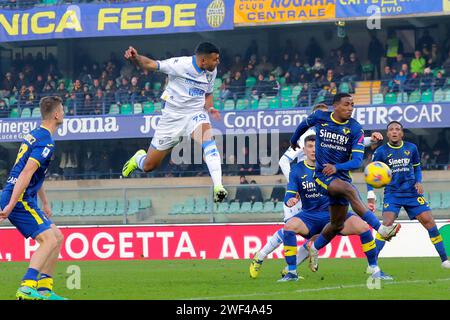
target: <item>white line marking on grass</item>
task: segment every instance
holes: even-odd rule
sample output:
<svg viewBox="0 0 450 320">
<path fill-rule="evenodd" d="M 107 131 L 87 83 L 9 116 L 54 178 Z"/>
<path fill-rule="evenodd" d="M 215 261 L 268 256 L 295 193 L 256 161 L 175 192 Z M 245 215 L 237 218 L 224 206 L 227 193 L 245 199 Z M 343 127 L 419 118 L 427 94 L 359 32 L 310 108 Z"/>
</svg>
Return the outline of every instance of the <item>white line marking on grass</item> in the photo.
<svg viewBox="0 0 450 320">
<path fill-rule="evenodd" d="M 181 300 L 206 300 L 210 299 L 214 300 L 238 298 L 246 298 L 262 296 L 266 296 L 281 295 L 289 293 L 302 293 L 315 292 L 336 290 L 345 289 L 359 288 L 363 288 L 368 287 L 366 283 L 362 284 L 348 285 L 343 285 L 331 287 L 326 287 L 296 290 L 291 292 L 284 291 L 282 292 L 272 292 L 268 293 L 266 292 L 247 294 L 239 294 L 218 296 L 202 297 L 183 299 Z M 413 280 L 401 281 L 381 282 L 385 285 L 413 284 L 416 283 L 424 283 L 432 281 L 435 282 L 443 282 L 450 281 L 450 278 L 443 278 L 445 279 L 423 280 Z"/>
</svg>

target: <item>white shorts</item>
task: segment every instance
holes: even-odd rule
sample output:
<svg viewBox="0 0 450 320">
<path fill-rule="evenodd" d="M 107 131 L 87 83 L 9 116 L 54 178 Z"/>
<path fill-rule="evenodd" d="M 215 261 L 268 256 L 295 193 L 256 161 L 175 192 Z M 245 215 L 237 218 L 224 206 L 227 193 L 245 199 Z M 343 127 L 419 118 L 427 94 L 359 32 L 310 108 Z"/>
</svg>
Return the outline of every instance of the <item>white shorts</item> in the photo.
<svg viewBox="0 0 450 320">
<path fill-rule="evenodd" d="M 294 216 L 300 212 L 302 208 L 302 203 L 300 200 L 297 204 L 292 207 L 288 207 L 284 204 L 283 206 L 284 210 L 284 222 L 286 223 L 288 219 L 292 218 Z"/>
<path fill-rule="evenodd" d="M 205 110 L 192 112 L 180 113 L 164 108 L 162 111 L 162 115 L 155 130 L 154 136 L 151 142 L 151 146 L 155 149 L 161 151 L 167 150 L 172 148 L 181 141 L 182 137 L 191 135 L 194 130 L 201 124 L 206 123 L 210 123 L 210 119 L 209 116 Z"/>
</svg>

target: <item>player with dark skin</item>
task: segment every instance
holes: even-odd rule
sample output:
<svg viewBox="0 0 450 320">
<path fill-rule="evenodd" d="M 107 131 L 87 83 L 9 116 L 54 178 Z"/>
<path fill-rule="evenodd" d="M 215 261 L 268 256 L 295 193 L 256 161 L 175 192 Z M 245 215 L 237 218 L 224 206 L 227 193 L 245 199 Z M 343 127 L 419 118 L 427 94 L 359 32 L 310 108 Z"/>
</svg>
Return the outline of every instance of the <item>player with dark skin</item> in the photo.
<svg viewBox="0 0 450 320">
<path fill-rule="evenodd" d="M 370 210 L 361 199 L 356 189 L 350 183 L 336 177 L 328 186 L 327 191 L 329 196 L 336 198 L 345 198 L 350 204 L 354 212 L 362 217 Z M 330 224 L 325 227 L 322 232 L 322 236 L 329 241 L 341 232 L 344 227 L 346 217 L 349 207 L 346 205 L 332 204 L 329 209 L 330 213 Z M 350 96 L 341 98 L 333 104 L 334 110 L 333 117 L 338 123 L 343 123 L 351 119 L 354 107 L 353 97 Z M 328 177 L 338 173 L 335 165 L 328 163 L 324 165 L 322 173 Z M 294 149 L 298 148 L 298 145 L 291 145 Z"/>
<path fill-rule="evenodd" d="M 395 147 L 401 146 L 403 141 L 404 133 L 403 129 L 400 124 L 396 123 L 392 123 L 387 130 L 387 135 L 389 144 Z M 430 210 L 417 215 L 416 218 L 427 230 L 432 228 L 436 225 L 433 217 Z M 391 226 L 395 221 L 397 217 L 396 213 L 390 212 L 383 212 L 383 225 L 387 226 Z M 422 195 L 424 192 L 423 186 L 419 181 L 415 185 L 417 192 Z M 374 208 L 375 206 L 375 199 L 368 199 L 369 207 Z"/>
</svg>

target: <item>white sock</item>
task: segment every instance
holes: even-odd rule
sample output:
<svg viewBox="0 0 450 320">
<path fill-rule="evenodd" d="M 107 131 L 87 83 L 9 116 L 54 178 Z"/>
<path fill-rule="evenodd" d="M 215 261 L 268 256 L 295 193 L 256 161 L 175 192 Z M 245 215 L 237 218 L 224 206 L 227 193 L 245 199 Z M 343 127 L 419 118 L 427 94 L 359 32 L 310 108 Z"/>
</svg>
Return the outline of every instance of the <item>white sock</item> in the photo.
<svg viewBox="0 0 450 320">
<path fill-rule="evenodd" d="M 278 231 L 274 233 L 263 248 L 259 251 L 258 258 L 260 260 L 264 260 L 266 256 L 273 252 L 276 249 L 283 243 L 283 229 L 279 229 Z"/>
<path fill-rule="evenodd" d="M 297 265 L 300 265 L 307 257 L 308 259 L 309 254 L 308 250 L 303 246 L 300 246 L 300 248 L 298 250 L 296 258 L 297 260 Z"/>
<path fill-rule="evenodd" d="M 377 272 L 381 271 L 378 265 L 374 265 L 370 266 L 372 270 L 372 274 L 376 273 Z"/>
<path fill-rule="evenodd" d="M 218 152 L 216 144 L 214 140 L 204 142 L 202 145 L 204 154 L 204 159 L 210 173 L 214 186 L 222 185 L 222 177 L 221 160 L 219 152 Z"/>
<path fill-rule="evenodd" d="M 145 160 L 147 156 L 148 155 L 139 155 L 137 156 L 136 157 L 136 161 L 138 165 L 138 168 L 143 171 L 144 171 L 144 166 Z"/>
</svg>

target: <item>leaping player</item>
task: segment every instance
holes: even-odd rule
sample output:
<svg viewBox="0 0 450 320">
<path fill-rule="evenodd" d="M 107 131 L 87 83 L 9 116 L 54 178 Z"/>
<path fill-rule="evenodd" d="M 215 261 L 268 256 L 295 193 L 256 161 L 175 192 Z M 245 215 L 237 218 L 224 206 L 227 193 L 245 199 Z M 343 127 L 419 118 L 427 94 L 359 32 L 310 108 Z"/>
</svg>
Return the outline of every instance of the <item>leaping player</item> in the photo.
<svg viewBox="0 0 450 320">
<path fill-rule="evenodd" d="M 219 62 L 219 49 L 213 44 L 205 42 L 198 45 L 193 56 L 176 57 L 160 61 L 156 61 L 138 54 L 136 48 L 130 47 L 125 51 L 125 58 L 131 61 L 142 69 L 152 71 L 158 71 L 168 75 L 168 83 L 160 98 L 165 102 L 162 112 L 162 116 L 157 126 L 148 151 L 142 150 L 137 151 L 125 164 L 122 170 L 122 176 L 127 177 L 138 168 L 144 172 L 150 172 L 159 167 L 162 161 L 183 136 L 192 136 L 193 140 L 202 145 L 204 157 L 214 185 L 214 202 L 222 202 L 227 196 L 227 192 L 222 184 L 221 158 L 212 134 L 212 129 L 208 113 L 216 120 L 220 120 L 220 113 L 213 105 L 213 90 Z"/>
<path fill-rule="evenodd" d="M 299 148 L 295 150 L 291 147 L 283 154 L 279 161 L 280 167 L 288 183 L 291 169 L 291 164 L 296 158 L 298 163 L 303 162 L 306 158 L 304 151 L 305 142 L 304 141 L 307 136 L 315 135 L 315 128 L 310 128 L 302 135 L 298 141 Z M 260 269 L 265 258 L 279 247 L 283 242 L 283 228 L 279 228 L 272 236 L 263 247 L 261 250 L 256 253 L 249 268 L 250 276 L 255 279 L 258 276 Z M 284 222 L 285 222 L 300 212 L 302 208 L 302 202 L 300 198 L 296 196 L 297 200 L 296 204 L 290 207 L 284 204 Z M 364 144 L 366 148 L 381 141 L 384 138 L 380 132 L 373 132 L 371 137 L 364 137 Z M 303 257 L 308 255 L 306 247 L 300 247 L 297 254 L 298 265 L 304 260 Z M 318 104 L 313 107 L 312 112 L 319 110 L 324 112 L 328 111 L 328 106 L 324 104 Z"/>
</svg>

